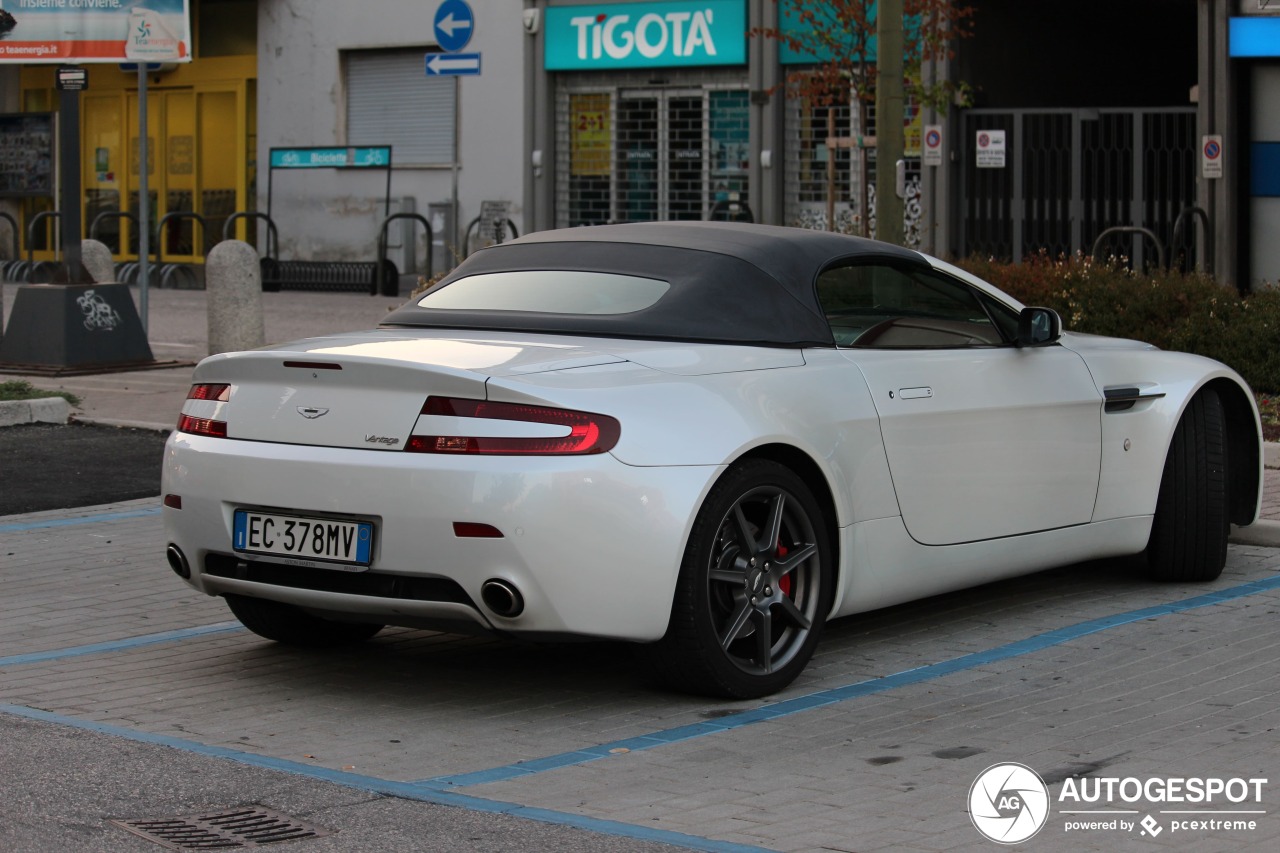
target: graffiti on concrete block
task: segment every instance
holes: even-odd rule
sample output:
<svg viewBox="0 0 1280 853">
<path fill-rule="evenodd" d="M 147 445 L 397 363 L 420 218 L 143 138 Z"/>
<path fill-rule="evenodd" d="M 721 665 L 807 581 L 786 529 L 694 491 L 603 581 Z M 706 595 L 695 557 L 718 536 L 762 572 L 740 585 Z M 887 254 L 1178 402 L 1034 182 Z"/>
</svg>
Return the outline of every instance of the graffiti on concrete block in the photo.
<svg viewBox="0 0 1280 853">
<path fill-rule="evenodd" d="M 101 295 L 91 289 L 86 291 L 75 300 L 84 314 L 83 325 L 88 331 L 113 331 L 122 323 L 122 318 L 118 311 L 111 307 Z"/>
</svg>

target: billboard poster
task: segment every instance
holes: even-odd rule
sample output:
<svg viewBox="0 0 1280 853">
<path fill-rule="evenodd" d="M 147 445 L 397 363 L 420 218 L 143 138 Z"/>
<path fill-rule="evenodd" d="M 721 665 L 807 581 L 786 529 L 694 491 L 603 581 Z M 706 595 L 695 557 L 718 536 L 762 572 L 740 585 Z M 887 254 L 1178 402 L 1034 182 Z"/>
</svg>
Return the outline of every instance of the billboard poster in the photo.
<svg viewBox="0 0 1280 853">
<path fill-rule="evenodd" d="M 186 62 L 191 60 L 189 0 L 0 0 L 0 63 L 71 63 Z"/>
<path fill-rule="evenodd" d="M 55 130 L 53 114 L 49 112 L 0 115 L 0 198 L 32 196 L 52 196 L 54 192 L 54 144 Z"/>
</svg>

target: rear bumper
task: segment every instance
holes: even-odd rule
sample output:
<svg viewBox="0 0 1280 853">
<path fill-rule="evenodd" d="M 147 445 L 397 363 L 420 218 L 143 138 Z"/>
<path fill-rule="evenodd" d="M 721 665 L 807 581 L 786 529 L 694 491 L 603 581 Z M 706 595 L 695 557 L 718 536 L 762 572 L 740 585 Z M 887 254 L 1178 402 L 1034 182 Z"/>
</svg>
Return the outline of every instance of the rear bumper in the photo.
<svg viewBox="0 0 1280 853">
<path fill-rule="evenodd" d="M 720 469 L 714 466 L 629 468 L 607 454 L 582 457 L 456 457 L 388 451 L 300 446 L 210 438 L 174 433 L 167 444 L 162 486 L 164 494 L 181 496 L 182 509 L 164 508 L 167 541 L 181 549 L 191 565 L 190 584 L 208 594 L 240 593 L 295 604 L 318 612 L 401 625 L 467 625 L 529 635 L 575 635 L 641 641 L 658 640 L 666 630 L 678 570 L 693 517 Z M 231 537 L 233 511 L 245 507 L 335 517 L 369 519 L 377 525 L 371 566 L 353 584 L 333 576 L 354 574 L 315 566 L 287 568 L 287 582 L 264 582 L 256 558 L 234 553 Z M 526 605 L 520 616 L 505 619 L 484 607 L 480 586 L 495 577 L 518 588 Z M 454 534 L 454 522 L 475 522 L 496 527 L 501 538 L 460 538 Z M 463 593 L 434 595 L 420 579 L 440 579 L 443 589 L 453 583 Z"/>
</svg>

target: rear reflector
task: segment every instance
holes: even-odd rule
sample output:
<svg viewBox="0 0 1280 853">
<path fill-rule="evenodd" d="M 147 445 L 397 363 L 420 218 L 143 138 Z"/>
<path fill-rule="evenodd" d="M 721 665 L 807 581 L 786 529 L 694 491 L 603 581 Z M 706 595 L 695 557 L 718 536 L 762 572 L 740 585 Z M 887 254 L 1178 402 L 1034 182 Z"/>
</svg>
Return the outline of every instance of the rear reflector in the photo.
<svg viewBox="0 0 1280 853">
<path fill-rule="evenodd" d="M 205 418 L 199 418 L 184 414 L 180 416 L 177 428 L 179 432 L 216 437 L 227 437 L 227 426 L 226 422 Z"/>
<path fill-rule="evenodd" d="M 453 528 L 455 536 L 461 538 L 504 538 L 502 532 L 491 525 L 475 522 L 453 522 Z"/>
<path fill-rule="evenodd" d="M 219 437 L 227 437 L 227 424 L 220 416 L 230 398 L 231 385 L 227 384 L 202 383 L 193 385 L 190 390 L 177 426 L 178 431 L 191 434 Z"/>
<path fill-rule="evenodd" d="M 620 423 L 612 417 L 584 412 L 528 405 L 453 398 L 429 397 L 422 409 L 418 428 L 423 433 L 411 436 L 406 447 L 407 452 L 510 455 L 577 455 L 605 453 L 616 445 L 620 436 Z M 429 432 L 445 422 L 432 423 L 437 418 L 447 418 L 451 433 Z"/>
<path fill-rule="evenodd" d="M 163 506 L 180 510 L 182 509 L 182 499 L 180 495 L 170 494 L 166 494 L 163 499 Z"/>
</svg>

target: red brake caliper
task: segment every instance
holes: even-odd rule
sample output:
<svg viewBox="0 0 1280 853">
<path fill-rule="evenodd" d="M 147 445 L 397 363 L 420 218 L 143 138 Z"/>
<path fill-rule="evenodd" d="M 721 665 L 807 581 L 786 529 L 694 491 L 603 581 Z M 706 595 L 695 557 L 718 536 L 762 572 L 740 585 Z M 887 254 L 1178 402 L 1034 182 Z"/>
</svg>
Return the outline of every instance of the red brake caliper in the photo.
<svg viewBox="0 0 1280 853">
<path fill-rule="evenodd" d="M 779 579 L 778 586 L 783 595 L 790 597 L 791 595 L 792 581 L 790 573 Z M 784 545 L 779 543 L 777 549 L 777 557 L 781 559 L 787 555 L 789 549 Z"/>
</svg>

